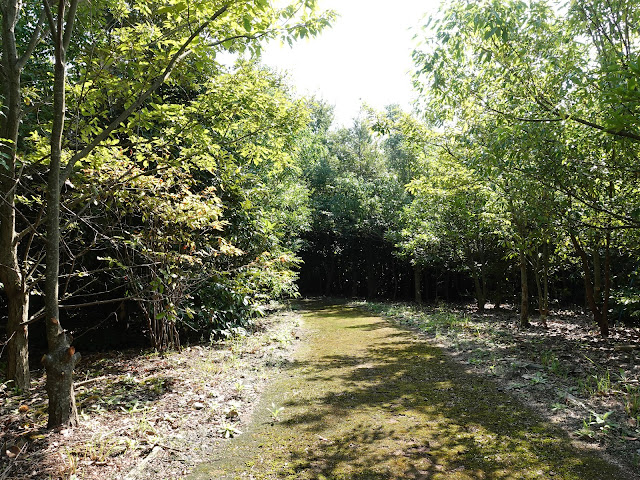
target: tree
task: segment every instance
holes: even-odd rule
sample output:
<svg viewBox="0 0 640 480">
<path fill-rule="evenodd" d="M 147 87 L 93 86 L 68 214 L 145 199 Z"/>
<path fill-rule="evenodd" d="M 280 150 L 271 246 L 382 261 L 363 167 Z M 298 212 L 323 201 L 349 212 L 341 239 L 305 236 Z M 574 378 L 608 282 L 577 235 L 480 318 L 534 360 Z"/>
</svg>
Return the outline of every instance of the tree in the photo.
<svg viewBox="0 0 640 480">
<path fill-rule="evenodd" d="M 638 7 L 632 2 L 573 2 L 566 8 L 557 8 L 545 1 L 530 2 L 493 0 L 473 3 L 460 1 L 447 6 L 434 21 L 428 50 L 414 52 L 418 85 L 432 87 L 423 100 L 429 116 L 463 134 L 480 131 L 490 142 L 489 157 L 503 158 L 495 178 L 520 179 L 511 191 L 527 191 L 530 199 L 513 211 L 519 213 L 512 218 L 519 239 L 531 238 L 519 246 L 523 283 L 526 278 L 527 257 L 539 249 L 543 258 L 556 229 L 552 205 L 542 205 L 534 199 L 549 198 L 535 193 L 553 189 L 564 208 L 585 212 L 567 217 L 581 220 L 563 224 L 569 238 L 577 232 L 604 244 L 605 258 L 610 247 L 608 238 L 612 228 L 638 228 L 633 216 L 636 180 L 628 175 L 622 180 L 622 172 L 629 171 L 629 157 L 620 158 L 615 152 L 634 150 L 632 146 L 640 140 L 638 131 L 637 90 L 633 73 L 637 67 Z M 603 336 L 608 334 L 605 309 L 608 300 L 591 302 L 589 298 L 599 298 L 595 291 L 608 291 L 606 259 L 601 270 L 598 255 L 590 262 L 583 243 L 576 237 L 572 243 L 577 254 L 582 260 L 586 297 Z M 590 223 L 604 235 L 587 235 L 588 229 L 575 227 L 580 223 Z M 581 151 L 587 136 L 590 153 L 581 154 L 579 162 L 574 152 Z M 603 272 L 604 281 L 589 272 L 591 268 Z M 545 234 L 531 236 L 529 224 Z M 541 311 L 546 311 L 544 294 L 539 294 Z M 616 194 L 623 191 L 630 193 L 628 200 Z M 549 269 L 541 265 L 542 276 L 546 278 Z M 538 292 L 546 291 L 542 281 Z"/>
<path fill-rule="evenodd" d="M 414 51 L 414 59 L 418 68 L 418 85 L 430 84 L 436 96 L 448 95 L 451 102 L 461 105 L 473 101 L 489 111 L 515 122 L 570 122 L 618 137 L 639 141 L 636 78 L 638 65 L 637 41 L 640 10 L 632 0 L 572 2 L 567 10 L 546 1 L 524 2 L 520 0 L 488 0 L 480 2 L 459 1 L 446 6 L 438 18 L 431 19 L 433 35 L 426 44 L 433 46 L 431 51 Z M 478 68 L 464 69 L 472 61 Z M 452 82 L 455 71 L 459 76 Z"/>
<path fill-rule="evenodd" d="M 397 214 L 404 195 L 396 174 L 390 169 L 379 142 L 367 121 L 357 118 L 351 127 L 330 131 L 329 111 L 320 104 L 315 110 L 307 142 L 301 152 L 301 165 L 311 193 L 312 224 L 309 232 L 304 235 L 307 245 L 303 252 L 307 272 L 314 270 L 313 279 L 309 279 L 310 288 L 328 294 L 342 292 L 353 296 L 364 295 L 370 298 L 378 296 L 384 286 L 384 279 L 396 277 L 398 272 L 391 257 L 392 245 L 385 235 L 396 221 Z"/>
<path fill-rule="evenodd" d="M 413 180 L 407 187 L 414 197 L 412 203 L 405 207 L 405 225 L 401 233 L 402 241 L 398 243 L 399 249 L 414 258 L 414 262 L 426 265 L 431 261 L 429 257 L 435 256 L 449 269 L 465 269 L 470 273 L 474 283 L 476 301 L 479 311 L 483 311 L 487 300 L 487 266 L 490 250 L 498 243 L 494 233 L 495 228 L 488 213 L 488 205 L 492 200 L 493 194 L 486 184 L 469 169 L 442 153 L 427 164 L 425 169 L 427 173 Z"/>
<path fill-rule="evenodd" d="M 0 136 L 2 140 L 1 191 L 3 202 L 0 208 L 0 277 L 8 297 L 9 308 L 10 364 L 9 372 L 20 387 L 28 388 L 27 326 L 29 322 L 28 301 L 34 263 L 20 261 L 18 252 L 27 245 L 21 243 L 39 229 L 39 224 L 27 225 L 23 231 L 16 231 L 16 191 L 24 165 L 18 153 L 28 128 L 41 132 L 50 142 L 47 209 L 47 243 L 46 320 L 50 351 L 45 360 L 49 370 L 72 365 L 78 359 L 60 325 L 57 297 L 60 187 L 84 158 L 105 141 L 115 141 L 127 128 L 126 120 L 146 105 L 173 74 L 178 77 L 180 68 L 188 57 L 195 59 L 211 58 L 219 50 L 259 53 L 261 40 L 280 36 L 288 41 L 315 34 L 328 23 L 330 16 L 314 15 L 315 1 L 295 2 L 278 10 L 262 0 L 242 2 L 165 2 L 155 5 L 144 2 L 134 2 L 130 5 L 114 2 L 81 4 L 76 1 L 24 5 L 20 0 L 6 0 L 0 5 L 3 25 L 1 69 L 3 114 L 0 118 Z M 20 130 L 20 123 L 26 113 L 26 104 L 35 100 L 26 94 L 20 79 L 37 48 L 49 52 L 54 62 L 29 72 L 38 76 L 37 106 L 51 122 L 26 125 Z M 50 426 L 76 422 L 72 391 L 53 379 L 50 388 Z M 82 86 L 76 105 L 65 106 L 67 76 Z M 79 15 L 84 17 L 83 29 L 74 31 L 74 21 Z M 54 100 L 51 110 L 45 96 L 52 91 Z M 74 112 L 73 124 L 65 122 L 67 112 Z M 53 82 L 48 84 L 48 69 L 54 70 Z M 65 382 L 71 386 L 71 375 L 66 373 Z"/>
</svg>

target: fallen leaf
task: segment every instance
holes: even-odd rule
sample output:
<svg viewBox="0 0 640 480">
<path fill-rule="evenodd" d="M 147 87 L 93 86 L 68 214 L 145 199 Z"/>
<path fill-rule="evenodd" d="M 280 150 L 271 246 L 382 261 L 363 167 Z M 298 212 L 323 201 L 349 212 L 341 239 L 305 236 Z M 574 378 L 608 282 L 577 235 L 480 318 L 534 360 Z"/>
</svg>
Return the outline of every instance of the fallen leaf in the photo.
<svg viewBox="0 0 640 480">
<path fill-rule="evenodd" d="M 21 449 L 16 445 L 15 445 L 8 448 L 5 453 L 6 453 L 7 457 L 12 458 L 13 458 L 17 457 L 20 453 Z"/>
</svg>

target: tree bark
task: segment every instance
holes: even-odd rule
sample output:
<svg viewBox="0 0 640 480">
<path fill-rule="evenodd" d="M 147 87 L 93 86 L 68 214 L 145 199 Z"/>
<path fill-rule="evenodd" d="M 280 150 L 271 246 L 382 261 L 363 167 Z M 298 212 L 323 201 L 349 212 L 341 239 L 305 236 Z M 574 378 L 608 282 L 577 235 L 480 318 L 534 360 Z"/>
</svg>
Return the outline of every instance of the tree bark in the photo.
<svg viewBox="0 0 640 480">
<path fill-rule="evenodd" d="M 482 280 L 478 271 L 475 268 L 473 271 L 473 276 L 476 298 L 477 306 L 479 312 L 484 312 L 485 308 L 486 300 L 482 285 Z"/>
<path fill-rule="evenodd" d="M 602 300 L 602 272 L 601 259 L 598 245 L 599 245 L 601 239 L 597 238 L 594 243 L 595 247 L 592 254 L 593 268 L 593 293 L 596 304 L 601 304 Z"/>
<path fill-rule="evenodd" d="M 418 265 L 414 265 L 414 299 L 416 303 L 422 303 L 422 268 Z"/>
<path fill-rule="evenodd" d="M 549 242 L 545 241 L 542 246 L 542 250 L 536 257 L 535 274 L 535 278 L 538 295 L 538 309 L 542 326 L 546 327 L 549 308 L 549 302 L 548 297 L 549 293 L 548 288 L 549 252 Z"/>
<path fill-rule="evenodd" d="M 53 95 L 53 122 L 50 142 L 51 148 L 50 169 L 47 184 L 47 207 L 46 266 L 44 292 L 45 296 L 45 311 L 48 352 L 42 359 L 47 373 L 46 387 L 49 399 L 49 410 L 48 427 L 73 426 L 79 424 L 73 386 L 73 371 L 81 355 L 70 345 L 71 339 L 60 325 L 59 306 L 58 300 L 59 288 L 60 202 L 61 191 L 60 186 L 62 155 L 62 141 L 65 119 L 66 100 L 65 96 L 66 78 L 66 49 L 69 44 L 78 0 L 70 0 L 68 12 L 65 12 L 65 2 L 59 2 L 56 20 L 45 2 L 55 49 L 55 57 Z"/>
<path fill-rule="evenodd" d="M 7 288 L 5 283 L 5 290 L 7 294 L 8 302 L 8 315 L 9 321 L 7 326 L 7 330 L 9 335 L 7 377 L 14 381 L 14 385 L 21 391 L 28 391 L 30 384 L 28 332 L 28 327 L 26 323 L 28 321 L 29 295 L 20 286 L 16 289 L 11 288 Z"/>
<path fill-rule="evenodd" d="M 21 76 L 21 68 L 17 50 L 15 31 L 20 8 L 19 2 L 8 1 L 0 4 L 2 16 L 2 62 L 0 66 L 0 81 L 3 100 L 3 106 L 0 117 L 0 281 L 4 286 L 8 304 L 8 314 L 7 333 L 9 338 L 8 359 L 8 379 L 13 380 L 18 388 L 24 391 L 29 389 L 30 383 L 28 348 L 28 328 L 24 322 L 28 319 L 29 297 L 18 259 L 18 240 L 16 234 L 15 199 L 15 189 L 17 185 L 16 159 L 19 128 L 22 115 Z"/>
<path fill-rule="evenodd" d="M 602 327 L 601 330 L 601 334 L 606 337 L 609 333 L 609 320 L 608 316 L 610 291 L 611 287 L 611 254 L 610 250 L 611 236 L 610 230 L 607 230 L 605 240 L 605 254 L 604 277 L 604 287 L 602 301 L 602 324 L 606 329 L 606 335 L 602 333 Z"/>
<path fill-rule="evenodd" d="M 476 303 L 479 312 L 484 312 L 486 301 L 486 282 L 484 270 L 484 263 L 481 259 L 477 262 L 478 258 L 482 256 L 478 241 L 474 241 L 473 246 L 469 245 L 464 251 L 464 255 L 467 265 L 470 269 L 472 278 L 474 283 L 474 288 Z M 458 286 L 456 284 L 456 291 L 459 292 Z"/>
<path fill-rule="evenodd" d="M 546 327 L 546 320 L 548 316 L 549 312 L 549 273 L 550 251 L 550 244 L 548 240 L 543 246 L 543 303 L 542 308 L 541 315 L 544 319 L 544 324 Z"/>
<path fill-rule="evenodd" d="M 519 253 L 519 258 L 521 278 L 521 299 L 520 322 L 520 328 L 527 328 L 530 326 L 529 319 L 529 300 L 528 277 L 526 253 L 523 248 L 520 248 Z"/>
<path fill-rule="evenodd" d="M 599 327 L 601 336 L 606 338 L 609 334 L 609 328 L 607 314 L 608 302 L 608 298 L 603 303 L 602 311 L 599 306 L 595 294 L 594 283 L 592 280 L 588 257 L 584 249 L 574 234 L 570 231 L 569 233 L 573 246 L 580 258 L 583 267 L 585 294 L 588 306 L 592 313 L 594 320 Z M 608 287 L 606 288 L 608 297 Z"/>
</svg>

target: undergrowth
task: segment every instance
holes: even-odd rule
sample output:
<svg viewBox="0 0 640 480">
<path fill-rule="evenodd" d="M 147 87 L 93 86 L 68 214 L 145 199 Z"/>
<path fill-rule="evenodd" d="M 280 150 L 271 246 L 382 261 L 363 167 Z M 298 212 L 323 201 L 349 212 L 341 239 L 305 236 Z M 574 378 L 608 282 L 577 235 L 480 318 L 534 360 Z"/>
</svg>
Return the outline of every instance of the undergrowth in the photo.
<svg viewBox="0 0 640 480">
<path fill-rule="evenodd" d="M 622 369 L 605 364 L 609 355 L 602 353 L 603 345 L 591 342 L 586 332 L 579 341 L 570 341 L 541 328 L 524 331 L 518 329 L 516 315 L 487 313 L 479 314 L 463 308 L 443 305 L 433 307 L 402 303 L 357 302 L 353 304 L 417 331 L 445 344 L 452 352 L 465 355 L 468 364 L 498 378 L 501 383 L 507 382 L 506 389 L 517 393 L 531 392 L 542 387 L 556 391 L 558 400 L 549 403 L 548 412 L 557 415 L 572 409 L 582 416 L 582 422 L 574 430 L 578 437 L 608 445 L 613 443 L 633 445 L 640 437 L 640 387 L 637 370 Z M 572 320 L 557 320 L 559 326 Z"/>
<path fill-rule="evenodd" d="M 3 465 L 8 456 L 0 457 L 0 479 L 32 478 L 73 480 L 81 479 L 123 478 L 122 472 L 132 468 L 157 445 L 170 452 L 193 452 L 207 441 L 239 435 L 249 407 L 269 377 L 288 361 L 294 334 L 299 325 L 299 315 L 284 311 L 258 320 L 250 329 L 239 330 L 232 335 L 206 344 L 187 347 L 180 352 L 168 352 L 162 355 L 147 351 L 133 351 L 85 356 L 76 373 L 76 399 L 80 420 L 79 428 L 51 431 L 46 429 L 47 418 L 43 376 L 34 375 L 34 386 L 29 394 L 10 390 L 7 384 L 0 384 L 0 423 L 5 428 L 0 440 L 1 452 L 10 451 L 9 466 Z M 178 478 L 174 473 L 165 473 L 160 478 Z"/>
</svg>

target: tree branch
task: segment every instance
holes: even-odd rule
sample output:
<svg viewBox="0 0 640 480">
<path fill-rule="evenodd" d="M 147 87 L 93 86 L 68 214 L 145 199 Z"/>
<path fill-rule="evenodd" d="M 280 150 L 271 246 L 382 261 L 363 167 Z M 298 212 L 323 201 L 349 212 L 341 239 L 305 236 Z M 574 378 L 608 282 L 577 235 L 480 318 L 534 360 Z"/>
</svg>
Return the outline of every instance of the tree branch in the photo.
<svg viewBox="0 0 640 480">
<path fill-rule="evenodd" d="M 49 0 L 43 0 L 44 11 L 49 24 L 49 28 L 51 32 L 51 34 L 53 38 L 57 38 L 57 33 L 56 24 L 49 4 Z"/>
<path fill-rule="evenodd" d="M 635 141 L 636 142 L 640 142 L 640 135 L 623 129 L 617 130 L 606 127 L 603 126 L 582 118 L 575 115 L 565 113 L 544 99 L 538 97 L 535 100 L 537 104 L 547 111 L 551 112 L 565 120 L 570 120 L 612 135 L 627 138 Z"/>
<path fill-rule="evenodd" d="M 149 299 L 145 299 L 136 297 L 121 297 L 121 298 L 102 300 L 80 304 L 66 305 L 60 305 L 59 309 L 67 309 L 82 308 L 87 307 L 107 304 L 120 302 L 128 300 L 135 301 L 146 301 Z"/>
<path fill-rule="evenodd" d="M 33 53 L 40 40 L 42 31 L 42 27 L 46 18 L 46 14 L 43 8 L 43 11 L 39 18 L 38 22 L 32 34 L 28 45 L 22 55 L 17 62 L 17 68 L 22 70 Z"/>
<path fill-rule="evenodd" d="M 228 4 L 226 4 L 215 13 L 210 20 L 205 22 L 193 32 L 174 54 L 161 75 L 157 77 L 148 89 L 144 92 L 127 108 L 117 117 L 99 134 L 87 145 L 83 149 L 72 156 L 64 169 L 63 173 L 62 180 L 66 180 L 70 175 L 76 163 L 88 155 L 95 148 L 108 138 L 111 133 L 125 120 L 135 111 L 143 105 L 146 101 L 169 77 L 175 68 L 190 52 L 188 48 L 199 35 L 213 22 L 228 10 Z"/>
<path fill-rule="evenodd" d="M 62 39 L 62 48 L 64 49 L 65 53 L 69 46 L 72 34 L 74 22 L 75 22 L 77 9 L 79 0 L 70 0 L 69 7 L 66 20 L 66 24 L 64 30 L 64 35 Z"/>
</svg>

